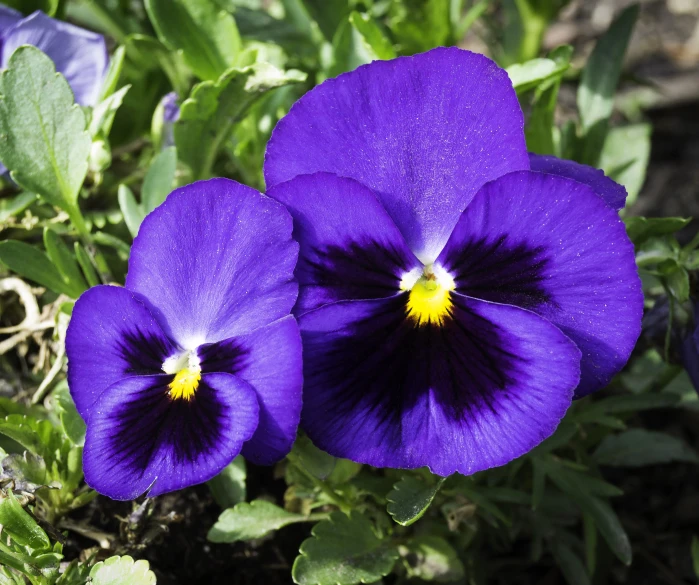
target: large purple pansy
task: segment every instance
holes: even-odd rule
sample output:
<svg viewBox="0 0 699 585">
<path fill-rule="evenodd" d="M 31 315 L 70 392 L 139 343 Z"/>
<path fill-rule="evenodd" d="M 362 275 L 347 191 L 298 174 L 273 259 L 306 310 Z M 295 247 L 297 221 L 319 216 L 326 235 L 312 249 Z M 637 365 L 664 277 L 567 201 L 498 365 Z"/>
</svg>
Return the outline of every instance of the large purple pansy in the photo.
<svg viewBox="0 0 699 585">
<path fill-rule="evenodd" d="M 506 73 L 485 57 L 454 48 L 441 48 L 413 57 L 373 63 L 319 85 L 299 100 L 274 131 L 266 154 L 265 173 L 270 196 L 285 204 L 294 218 L 294 235 L 302 247 L 296 273 L 300 286 L 296 310 L 304 346 L 304 404 L 301 423 L 313 441 L 331 454 L 378 466 L 409 468 L 427 466 L 437 474 L 471 473 L 508 462 L 552 434 L 573 398 L 601 388 L 624 365 L 640 332 L 642 296 L 632 245 L 614 208 L 619 208 L 618 186 L 592 168 L 552 163 L 534 173 L 526 150 L 521 109 Z"/>
<path fill-rule="evenodd" d="M 132 499 L 146 492 L 153 496 L 209 480 L 239 453 L 255 463 L 269 464 L 285 456 L 293 444 L 300 416 L 302 383 L 301 340 L 296 322 L 289 313 L 298 295 L 293 273 L 299 246 L 291 239 L 292 219 L 279 203 L 249 188 L 226 179 L 211 179 L 180 188 L 144 220 L 132 248 L 126 287 L 97 286 L 84 293 L 75 305 L 66 340 L 70 389 L 79 412 L 88 424 L 83 464 L 87 483 L 96 490 L 115 499 Z"/>
</svg>

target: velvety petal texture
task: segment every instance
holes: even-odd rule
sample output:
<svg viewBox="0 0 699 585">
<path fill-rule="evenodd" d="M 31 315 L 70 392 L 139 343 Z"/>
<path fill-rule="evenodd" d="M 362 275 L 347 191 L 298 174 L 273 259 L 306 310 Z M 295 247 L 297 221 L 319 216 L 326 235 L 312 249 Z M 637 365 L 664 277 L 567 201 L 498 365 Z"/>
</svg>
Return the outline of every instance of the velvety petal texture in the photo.
<svg viewBox="0 0 699 585">
<path fill-rule="evenodd" d="M 23 16 L 20 12 L 2 4 L 0 4 L 0 39 L 5 31 L 12 26 L 21 20 L 22 20 Z"/>
<path fill-rule="evenodd" d="M 297 287 L 292 278 L 298 247 L 291 239 L 292 219 L 281 204 L 233 181 L 220 179 L 200 182 L 178 190 L 144 220 L 132 250 L 126 288 L 101 286 L 88 290 L 76 303 L 66 339 L 71 393 L 87 425 L 84 465 L 86 482 L 96 490 L 115 499 L 132 499 L 146 492 L 153 496 L 209 480 L 242 451 L 255 463 L 269 464 L 285 456 L 293 445 L 300 417 L 302 385 L 301 340 L 295 319 L 288 314 L 295 301 Z"/>
<path fill-rule="evenodd" d="M 568 178 L 587 185 L 611 207 L 616 210 L 622 209 L 625 205 L 627 193 L 624 187 L 605 175 L 604 171 L 569 160 L 560 159 L 554 156 L 540 155 L 529 153 L 531 170 Z"/>
<path fill-rule="evenodd" d="M 100 35 L 59 20 L 52 19 L 42 12 L 37 11 L 26 18 L 19 20 L 11 27 L 2 31 L 2 39 L 0 59 L 0 67 L 5 68 L 13 52 L 22 45 L 33 45 L 40 49 L 54 61 L 57 71 L 64 75 L 72 89 L 77 103 L 86 107 L 96 104 L 108 66 L 109 59 L 104 38 Z"/>
<path fill-rule="evenodd" d="M 560 328 L 583 352 L 581 381 L 576 396 L 583 396 L 606 385 L 614 374 L 626 363 L 639 335 L 643 310 L 643 296 L 635 262 L 634 249 L 617 214 L 586 185 L 557 176 L 531 172 L 519 172 L 509 174 L 484 186 L 464 212 L 438 262 L 454 277 L 457 291 L 481 299 L 518 306 L 536 312 Z"/>
<path fill-rule="evenodd" d="M 323 83 L 305 94 L 276 126 L 267 149 L 264 171 L 268 188 L 303 174 L 325 171 L 357 180 L 373 191 L 404 236 L 411 250 L 425 263 L 435 260 L 447 240 L 460 214 L 481 186 L 507 172 L 529 168 L 523 130 L 523 116 L 507 73 L 486 57 L 456 48 L 438 48 L 426 53 L 387 61 L 376 61 Z"/>
<path fill-rule="evenodd" d="M 454 295 L 453 318 L 443 327 L 416 327 L 405 319 L 404 298 L 333 303 L 299 318 L 304 342 L 305 398 L 301 423 L 316 445 L 334 455 L 381 467 L 415 468 L 426 466 L 439 475 L 468 474 L 506 463 L 531 449 L 554 431 L 571 401 L 578 380 L 580 352 L 566 336 L 545 319 L 522 309 Z"/>
</svg>

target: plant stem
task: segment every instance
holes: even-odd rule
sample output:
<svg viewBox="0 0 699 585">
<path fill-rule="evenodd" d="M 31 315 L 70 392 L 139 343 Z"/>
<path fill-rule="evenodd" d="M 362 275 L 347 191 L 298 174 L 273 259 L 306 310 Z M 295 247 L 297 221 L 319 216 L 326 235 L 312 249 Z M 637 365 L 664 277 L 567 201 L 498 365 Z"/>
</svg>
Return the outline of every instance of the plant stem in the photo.
<svg viewBox="0 0 699 585">
<path fill-rule="evenodd" d="M 95 243 L 79 208 L 76 204 L 67 212 L 71 222 L 75 228 L 79 235 L 87 252 L 93 257 L 100 277 L 104 284 L 113 280 L 111 273 L 105 258 Z"/>
<path fill-rule="evenodd" d="M 322 492 L 342 511 L 347 514 L 352 510 L 352 504 L 339 494 L 326 483 L 306 470 L 296 455 L 289 453 L 287 456 L 287 460 L 306 477 Z"/>
</svg>

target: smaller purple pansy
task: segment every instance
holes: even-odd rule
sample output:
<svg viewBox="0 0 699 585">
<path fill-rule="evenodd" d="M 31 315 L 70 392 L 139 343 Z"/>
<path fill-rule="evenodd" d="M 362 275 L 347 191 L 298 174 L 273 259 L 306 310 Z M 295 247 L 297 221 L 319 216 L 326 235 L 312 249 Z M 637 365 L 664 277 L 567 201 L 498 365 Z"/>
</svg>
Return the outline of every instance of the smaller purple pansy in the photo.
<svg viewBox="0 0 699 585">
<path fill-rule="evenodd" d="M 97 286 L 84 293 L 76 302 L 66 339 L 69 387 L 78 410 L 88 425 L 83 459 L 86 482 L 99 492 L 117 500 L 132 499 L 147 492 L 151 497 L 214 478 L 239 452 L 256 464 L 270 464 L 284 457 L 293 445 L 300 416 L 302 383 L 301 342 L 296 321 L 289 314 L 298 294 L 293 276 L 299 245 L 291 239 L 292 219 L 282 205 L 248 187 L 226 179 L 211 179 L 177 189 L 145 219 L 133 244 L 125 287 Z"/>
</svg>

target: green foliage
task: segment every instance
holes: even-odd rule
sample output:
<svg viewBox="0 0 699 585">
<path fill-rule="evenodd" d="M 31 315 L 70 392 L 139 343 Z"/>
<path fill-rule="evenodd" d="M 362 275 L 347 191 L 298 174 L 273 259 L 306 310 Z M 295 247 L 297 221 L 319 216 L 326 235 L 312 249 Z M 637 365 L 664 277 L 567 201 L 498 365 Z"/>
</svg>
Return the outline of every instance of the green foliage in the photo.
<svg viewBox="0 0 699 585">
<path fill-rule="evenodd" d="M 387 496 L 388 505 L 387 510 L 396 523 L 407 526 L 421 518 L 432 502 L 443 482 L 442 478 L 429 486 L 414 477 L 408 476 L 401 479 Z"/>
<path fill-rule="evenodd" d="M 149 565 L 147 561 L 143 560 L 134 561 L 130 556 L 115 556 L 107 559 L 94 565 L 90 572 L 93 585 L 155 585 L 156 581 L 154 573 L 149 570 Z"/>
<path fill-rule="evenodd" d="M 208 482 L 209 488 L 218 505 L 222 508 L 231 508 L 237 504 L 246 500 L 246 466 L 245 461 L 242 456 L 238 456 L 214 478 Z"/>
<path fill-rule="evenodd" d="M 680 461 L 699 463 L 699 455 L 683 441 L 667 434 L 640 429 L 631 429 L 617 435 L 611 435 L 605 438 L 593 453 L 593 457 L 598 464 L 603 465 L 621 467 L 636 467 Z"/>
</svg>

